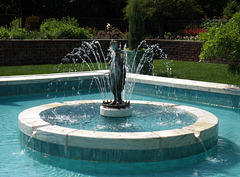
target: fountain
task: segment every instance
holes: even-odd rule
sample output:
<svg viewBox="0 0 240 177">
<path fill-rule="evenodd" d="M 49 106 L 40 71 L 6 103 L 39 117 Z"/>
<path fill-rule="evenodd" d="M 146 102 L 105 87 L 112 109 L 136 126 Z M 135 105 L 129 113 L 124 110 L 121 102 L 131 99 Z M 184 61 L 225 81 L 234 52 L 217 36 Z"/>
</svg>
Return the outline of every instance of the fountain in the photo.
<svg viewBox="0 0 240 177">
<path fill-rule="evenodd" d="M 114 97 L 114 99 L 71 101 L 60 103 L 54 103 L 38 106 L 25 110 L 19 114 L 19 128 L 21 132 L 21 138 L 27 146 L 40 152 L 69 159 L 100 162 L 117 163 L 156 162 L 170 160 L 179 159 L 201 153 L 211 149 L 216 145 L 218 137 L 218 120 L 216 116 L 206 111 L 197 108 L 181 105 L 149 101 L 143 101 L 131 100 L 131 106 L 129 100 L 124 101 L 121 94 L 124 87 L 126 75 L 126 70 L 124 60 L 124 55 L 119 48 L 117 42 L 112 42 L 110 49 L 111 56 L 109 76 L 108 75 L 110 89 Z M 135 128 L 132 124 L 131 120 L 141 121 L 141 116 L 134 119 L 135 113 L 134 107 L 141 106 L 140 110 L 147 110 L 147 119 L 151 120 L 152 112 L 156 111 L 159 116 L 155 124 L 161 125 L 161 120 L 163 115 L 158 112 L 180 115 L 187 118 L 188 123 L 181 126 L 163 130 L 159 128 L 147 130 Z M 126 128 L 132 125 L 133 129 L 117 130 L 111 130 L 101 131 L 98 124 L 92 127 L 87 126 L 96 120 L 97 123 L 100 119 L 103 123 L 123 124 Z M 56 119 L 63 118 L 67 116 L 71 117 L 80 122 L 84 121 L 80 128 L 67 127 L 61 124 L 56 124 L 48 120 L 48 118 L 56 122 Z M 106 72 L 99 77 L 93 76 L 96 79 L 98 87 L 102 95 L 107 94 L 107 89 L 101 87 L 106 85 Z M 78 114 L 84 114 L 84 118 L 79 118 L 81 116 L 68 114 L 74 112 L 75 108 L 81 109 L 84 106 L 88 108 Z M 100 107 L 100 117 L 96 116 L 93 110 Z M 129 85 L 130 91 L 132 91 L 134 86 L 134 82 Z M 83 58 L 82 58 L 83 63 L 88 63 Z M 83 51 L 82 47 L 76 51 Z M 97 60 L 99 61 L 99 56 L 95 55 Z M 170 117 L 166 119 L 174 119 L 174 117 Z M 85 118 L 92 115 L 90 119 Z M 183 120 L 178 120 L 177 124 Z M 107 60 L 104 60 L 105 65 Z M 151 122 L 146 127 L 150 126 Z"/>
</svg>

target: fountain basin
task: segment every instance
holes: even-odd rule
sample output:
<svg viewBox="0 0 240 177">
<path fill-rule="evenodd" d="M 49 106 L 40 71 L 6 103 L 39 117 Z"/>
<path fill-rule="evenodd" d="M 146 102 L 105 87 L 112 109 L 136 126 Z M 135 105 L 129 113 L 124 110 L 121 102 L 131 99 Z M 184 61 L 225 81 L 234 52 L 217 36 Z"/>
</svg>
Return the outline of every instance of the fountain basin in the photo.
<svg viewBox="0 0 240 177">
<path fill-rule="evenodd" d="M 86 100 L 84 101 L 75 101 L 60 103 L 54 103 L 30 108 L 20 113 L 19 118 L 19 126 L 21 139 L 24 144 L 31 148 L 44 153 L 71 159 L 92 161 L 121 163 L 148 162 L 170 160 L 182 158 L 201 153 L 212 148 L 216 145 L 218 136 L 218 120 L 216 116 L 206 111 L 192 107 L 158 102 L 142 101 L 131 101 L 132 104 L 151 104 L 159 106 L 171 107 L 175 109 L 183 110 L 192 115 L 196 118 L 196 122 L 180 129 L 175 129 L 162 131 L 142 132 L 108 132 L 81 130 L 52 125 L 42 119 L 40 115 L 43 111 L 66 105 L 70 105 L 94 103 L 101 103 L 101 100 Z M 202 144 L 203 143 L 205 147 L 205 150 Z"/>
</svg>

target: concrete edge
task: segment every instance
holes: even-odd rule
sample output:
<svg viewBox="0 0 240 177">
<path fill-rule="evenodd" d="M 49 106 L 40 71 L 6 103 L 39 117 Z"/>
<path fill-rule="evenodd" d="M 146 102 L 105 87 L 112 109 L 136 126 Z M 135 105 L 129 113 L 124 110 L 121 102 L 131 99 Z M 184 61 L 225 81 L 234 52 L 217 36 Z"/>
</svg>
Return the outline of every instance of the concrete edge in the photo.
<svg viewBox="0 0 240 177">
<path fill-rule="evenodd" d="M 197 119 L 195 123 L 181 129 L 177 129 L 152 132 L 133 132 L 128 133 L 116 132 L 108 132 L 92 131 L 80 130 L 51 125 L 40 118 L 40 113 L 45 110 L 61 106 L 86 103 L 98 103 L 102 100 L 84 100 L 82 101 L 74 102 L 56 103 L 48 104 L 35 107 L 25 110 L 19 114 L 19 127 L 20 131 L 31 138 L 37 139 L 43 141 L 60 145 L 84 148 L 112 149 L 129 150 L 138 150 L 161 149 L 178 147 L 183 146 L 188 146 L 211 138 L 218 135 L 218 120 L 216 116 L 206 111 L 200 109 L 187 106 L 180 106 L 172 104 L 156 102 L 134 101 L 134 104 L 152 104 L 160 106 L 169 106 L 175 109 L 180 109 L 194 115 Z"/>
<path fill-rule="evenodd" d="M 210 92 L 214 93 L 227 94 L 233 95 L 240 96 L 240 86 L 234 85 L 216 83 L 208 82 L 196 81 L 192 80 L 180 79 L 161 77 L 128 73 L 126 80 L 132 82 L 155 85 L 178 88 L 183 89 L 188 89 L 192 90 Z M 42 83 L 46 83 L 56 81 L 68 81 L 79 80 L 79 77 L 86 79 L 91 79 L 95 76 L 104 76 L 108 74 L 109 70 L 99 70 L 95 71 L 80 72 L 62 73 L 45 74 L 39 75 L 32 75 L 10 76 L 0 76 L 0 86 L 15 85 L 25 84 Z"/>
</svg>

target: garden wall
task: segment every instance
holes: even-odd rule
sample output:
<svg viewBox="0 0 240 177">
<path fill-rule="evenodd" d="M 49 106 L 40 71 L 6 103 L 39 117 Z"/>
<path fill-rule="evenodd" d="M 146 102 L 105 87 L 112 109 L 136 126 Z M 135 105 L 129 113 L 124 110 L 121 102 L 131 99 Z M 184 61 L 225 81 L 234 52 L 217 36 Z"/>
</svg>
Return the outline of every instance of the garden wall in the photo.
<svg viewBox="0 0 240 177">
<path fill-rule="evenodd" d="M 41 64 L 54 64 L 61 63 L 61 59 L 69 52 L 73 50 L 73 48 L 79 47 L 83 41 L 92 41 L 90 40 L 0 40 L 0 66 L 15 65 L 27 65 L 32 64 L 30 65 Z M 195 61 L 199 61 L 198 57 L 202 46 L 202 42 L 198 41 L 161 40 L 160 40 L 147 40 L 147 43 L 150 44 L 159 43 L 160 46 L 168 56 L 169 59 L 176 60 Z M 106 53 L 109 46 L 109 42 L 112 40 L 99 40 L 103 50 Z M 118 40 L 123 44 L 128 42 L 125 40 Z"/>
</svg>

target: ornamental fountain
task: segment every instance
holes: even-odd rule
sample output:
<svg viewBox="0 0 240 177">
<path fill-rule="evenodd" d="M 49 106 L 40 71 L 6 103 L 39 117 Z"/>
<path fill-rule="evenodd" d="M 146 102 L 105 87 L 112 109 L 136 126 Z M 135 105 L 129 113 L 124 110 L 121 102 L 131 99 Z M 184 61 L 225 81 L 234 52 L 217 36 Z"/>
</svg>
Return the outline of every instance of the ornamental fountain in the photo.
<svg viewBox="0 0 240 177">
<path fill-rule="evenodd" d="M 126 76 L 126 70 L 125 55 L 119 48 L 117 42 L 112 42 L 110 48 L 111 57 L 109 75 L 107 75 L 110 88 L 114 99 L 93 100 L 71 101 L 60 103 L 54 103 L 38 106 L 25 110 L 19 114 L 19 128 L 21 132 L 21 138 L 24 144 L 29 147 L 42 153 L 74 160 L 117 163 L 157 162 L 184 158 L 202 153 L 215 147 L 218 137 L 218 120 L 216 116 L 206 111 L 197 108 L 181 105 L 160 102 L 131 100 L 130 106 L 130 99 L 126 101 L 122 98 Z M 170 121 L 177 116 L 176 125 L 185 120 L 186 123 L 176 127 L 161 129 L 163 119 Z M 103 91 L 107 91 L 107 88 L 102 88 L 106 83 L 105 73 L 98 77 L 93 75 L 96 81 L 101 94 L 104 95 Z M 58 123 L 63 119 L 72 119 L 79 123 L 78 128 L 65 126 L 63 122 Z M 116 125 L 114 128 L 100 129 L 107 124 Z M 94 113 L 94 109 L 100 112 L 100 117 Z M 140 116 L 134 108 L 139 107 L 140 112 Z M 134 83 L 129 86 L 131 92 L 133 89 Z M 74 54 L 80 51 L 85 51 L 80 47 Z M 98 54 L 95 60 L 99 61 Z M 153 128 L 148 129 L 152 123 Z M 68 55 L 73 57 L 73 52 Z M 139 75 L 144 79 L 145 75 Z M 145 114 L 145 120 L 141 114 Z M 119 130 L 119 125 L 123 125 Z M 178 119 L 179 116 L 184 119 Z M 85 64 L 87 61 L 82 60 Z M 152 116 L 156 111 L 156 115 Z M 146 129 L 140 127 L 147 127 Z"/>
</svg>

